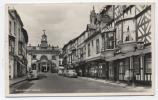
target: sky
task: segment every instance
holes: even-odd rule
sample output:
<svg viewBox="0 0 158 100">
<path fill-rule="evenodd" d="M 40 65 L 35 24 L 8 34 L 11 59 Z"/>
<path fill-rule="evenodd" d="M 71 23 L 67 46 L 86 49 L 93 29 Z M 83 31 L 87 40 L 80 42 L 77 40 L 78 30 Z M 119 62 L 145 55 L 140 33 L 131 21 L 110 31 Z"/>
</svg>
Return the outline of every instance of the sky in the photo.
<svg viewBox="0 0 158 100">
<path fill-rule="evenodd" d="M 27 30 L 29 39 L 28 45 L 29 44 L 36 46 L 39 44 L 40 44 L 42 33 L 43 35 L 43 30 L 46 30 L 47 39 L 49 44 L 54 46 L 58 46 L 57 45 L 61 48 L 72 39 L 78 36 L 85 30 L 88 23 L 90 23 L 89 20 L 90 11 L 93 9 L 93 5 L 95 7 L 95 11 L 98 12 L 102 9 L 105 4 L 98 4 L 86 3 L 82 4 L 78 3 L 79 4 L 33 4 L 19 4 L 9 5 L 9 7 L 15 8 L 20 16 L 26 30 Z"/>
</svg>

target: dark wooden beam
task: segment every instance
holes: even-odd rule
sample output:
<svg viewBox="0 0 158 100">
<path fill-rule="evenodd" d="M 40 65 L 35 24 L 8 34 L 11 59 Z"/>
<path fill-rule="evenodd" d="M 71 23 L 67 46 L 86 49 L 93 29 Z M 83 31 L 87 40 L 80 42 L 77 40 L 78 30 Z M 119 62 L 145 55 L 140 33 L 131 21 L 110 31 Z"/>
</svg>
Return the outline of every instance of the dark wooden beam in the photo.
<svg viewBox="0 0 158 100">
<path fill-rule="evenodd" d="M 151 10 L 151 6 L 146 7 L 142 12 L 141 12 L 135 16 L 136 19 L 142 15 L 149 10 Z"/>
</svg>

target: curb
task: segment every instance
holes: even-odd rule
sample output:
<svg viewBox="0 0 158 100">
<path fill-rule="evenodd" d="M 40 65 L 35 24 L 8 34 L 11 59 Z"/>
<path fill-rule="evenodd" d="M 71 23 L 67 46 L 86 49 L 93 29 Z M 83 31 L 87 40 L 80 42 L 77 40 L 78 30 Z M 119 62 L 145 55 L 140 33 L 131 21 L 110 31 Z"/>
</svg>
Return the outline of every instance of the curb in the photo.
<svg viewBox="0 0 158 100">
<path fill-rule="evenodd" d="M 11 87 L 19 83 L 26 81 L 28 79 L 24 79 L 19 81 L 18 81 L 14 83 L 8 85 Z"/>
<path fill-rule="evenodd" d="M 111 81 L 102 80 L 98 80 L 98 81 L 94 79 L 85 77 L 79 77 L 79 78 L 91 81 L 101 82 L 106 84 L 106 83 L 116 86 L 120 86 L 124 88 L 130 89 L 134 90 L 132 89 L 136 90 L 134 89 L 141 90 L 147 90 L 149 89 L 145 89 L 144 87 L 135 87 L 129 86 L 126 84 L 122 83 L 118 82 L 120 83 L 115 83 Z"/>
<path fill-rule="evenodd" d="M 121 83 L 115 83 L 110 81 L 102 80 L 99 81 L 98 79 L 98 81 L 94 79 L 83 77 L 79 77 L 79 78 L 88 80 L 93 81 L 99 82 L 106 83 L 117 86 L 120 86 L 128 88 L 127 84 Z"/>
</svg>

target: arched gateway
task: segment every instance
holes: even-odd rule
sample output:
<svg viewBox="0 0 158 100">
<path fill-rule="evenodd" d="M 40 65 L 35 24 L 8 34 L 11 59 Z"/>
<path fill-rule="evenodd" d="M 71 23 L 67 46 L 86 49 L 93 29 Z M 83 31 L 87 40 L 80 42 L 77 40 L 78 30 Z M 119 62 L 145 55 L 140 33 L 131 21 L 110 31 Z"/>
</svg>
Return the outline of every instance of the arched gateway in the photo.
<svg viewBox="0 0 158 100">
<path fill-rule="evenodd" d="M 41 59 L 37 62 L 38 64 L 38 68 L 40 72 L 53 72 L 55 70 L 56 66 L 56 64 L 50 60 L 48 60 L 48 57 L 44 55 L 43 55 L 39 58 Z"/>
<path fill-rule="evenodd" d="M 56 47 L 53 46 L 49 46 L 51 45 L 47 43 L 47 35 L 45 34 L 45 30 L 43 36 L 42 34 L 41 43 L 37 46 L 33 46 L 29 45 L 27 48 L 28 52 L 28 65 L 31 65 L 27 67 L 29 67 L 33 65 L 34 63 L 37 67 L 38 65 L 38 71 L 41 72 L 55 72 L 55 71 L 59 65 L 59 58 L 60 50 L 57 45 Z"/>
</svg>

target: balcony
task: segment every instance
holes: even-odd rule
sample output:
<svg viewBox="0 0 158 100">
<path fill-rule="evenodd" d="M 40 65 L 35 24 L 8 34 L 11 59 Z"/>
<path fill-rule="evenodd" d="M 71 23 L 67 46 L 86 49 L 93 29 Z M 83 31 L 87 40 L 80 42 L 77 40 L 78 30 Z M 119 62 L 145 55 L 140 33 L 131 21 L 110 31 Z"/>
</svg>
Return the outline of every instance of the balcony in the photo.
<svg viewBox="0 0 158 100">
<path fill-rule="evenodd" d="M 120 43 L 118 46 L 118 48 L 119 48 L 121 53 L 126 53 L 135 51 L 135 50 L 137 46 L 137 42 L 132 41 L 128 41 L 124 43 Z"/>
<path fill-rule="evenodd" d="M 116 49 L 105 49 L 107 50 L 102 50 L 101 53 L 102 56 L 106 58 L 109 58 L 114 56 L 115 50 Z"/>
<path fill-rule="evenodd" d="M 115 32 L 115 28 L 111 26 L 112 27 L 105 28 L 107 27 L 102 27 L 101 33 L 108 32 Z"/>
</svg>

